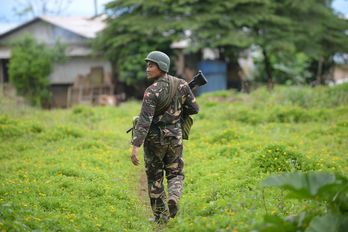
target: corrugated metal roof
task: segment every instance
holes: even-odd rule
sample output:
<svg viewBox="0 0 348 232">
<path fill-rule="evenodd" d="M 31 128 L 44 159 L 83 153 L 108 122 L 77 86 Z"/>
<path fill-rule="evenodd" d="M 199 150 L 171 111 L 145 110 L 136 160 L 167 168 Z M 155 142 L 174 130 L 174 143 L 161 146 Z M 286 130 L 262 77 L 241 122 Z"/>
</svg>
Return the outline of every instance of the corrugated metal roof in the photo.
<svg viewBox="0 0 348 232">
<path fill-rule="evenodd" d="M 18 26 L 11 29 L 11 30 L 7 31 L 0 35 L 0 39 L 33 23 L 41 20 L 56 26 L 72 32 L 86 38 L 95 38 L 97 33 L 102 30 L 106 27 L 106 23 L 104 21 L 105 17 L 102 16 L 90 18 L 86 17 L 68 16 L 39 16 Z"/>
<path fill-rule="evenodd" d="M 97 33 L 103 29 L 105 28 L 106 24 L 103 20 L 105 18 L 101 17 L 92 18 L 82 17 L 77 17 L 73 16 L 69 17 L 64 16 L 42 16 L 38 17 L 45 21 L 65 29 L 85 37 L 88 38 L 95 38 Z"/>
</svg>

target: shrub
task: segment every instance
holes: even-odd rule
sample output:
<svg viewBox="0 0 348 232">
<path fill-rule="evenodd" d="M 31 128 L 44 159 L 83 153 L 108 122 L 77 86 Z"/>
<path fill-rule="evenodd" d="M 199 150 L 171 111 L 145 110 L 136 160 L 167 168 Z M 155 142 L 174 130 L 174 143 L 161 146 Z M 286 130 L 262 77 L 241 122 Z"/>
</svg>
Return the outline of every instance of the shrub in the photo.
<svg viewBox="0 0 348 232">
<path fill-rule="evenodd" d="M 268 118 L 269 123 L 270 122 L 292 123 L 301 123 L 313 121 L 321 121 L 326 120 L 329 116 L 329 115 L 326 111 L 322 110 L 308 109 L 308 110 L 298 107 L 292 107 L 288 106 L 290 107 L 276 107 L 270 114 Z"/>
<path fill-rule="evenodd" d="M 245 109 L 243 109 L 228 117 L 230 117 L 230 118 L 238 121 L 241 122 L 254 125 L 264 122 L 264 114 L 263 114 L 258 111 L 252 111 Z"/>
<path fill-rule="evenodd" d="M 311 88 L 297 87 L 285 88 L 281 88 L 281 91 L 276 90 L 277 99 L 277 103 L 283 104 L 282 103 L 294 105 L 307 108 L 318 107 L 334 107 L 348 104 L 348 84 L 342 84 L 337 86 L 329 87 L 316 87 L 315 89 Z"/>
<path fill-rule="evenodd" d="M 225 146 L 227 145 L 222 145 L 217 151 L 217 155 L 228 158 L 232 158 L 238 156 L 239 156 L 240 152 L 241 151 L 237 148 L 235 147 Z"/>
<path fill-rule="evenodd" d="M 9 66 L 9 73 L 10 81 L 15 87 L 18 94 L 28 99 L 32 105 L 38 106 L 42 106 L 49 103 L 51 95 L 49 91 L 49 81 L 48 77 L 52 70 L 55 61 L 63 59 L 63 47 L 59 45 L 54 49 L 49 49 L 46 45 L 38 43 L 31 36 L 27 36 L 20 40 L 14 43 L 14 47 L 12 50 L 11 60 Z"/>
<path fill-rule="evenodd" d="M 0 116 L 0 137 L 3 138 L 9 138 L 19 136 L 23 133 L 23 128 L 19 125 L 17 121 L 13 120 L 6 116 Z"/>
<path fill-rule="evenodd" d="M 59 126 L 48 132 L 42 135 L 45 141 L 52 142 L 61 140 L 66 139 L 78 138 L 83 137 L 83 131 L 77 128 L 71 127 L 61 126 Z"/>
<path fill-rule="evenodd" d="M 270 172 L 268 173 L 277 172 L 287 172 L 299 170 L 308 170 L 313 168 L 311 164 L 305 158 L 301 153 L 294 152 L 290 150 L 286 149 L 286 147 L 281 145 L 269 145 L 262 150 L 258 155 L 255 160 L 256 166 L 260 168 L 264 172 Z"/>
<path fill-rule="evenodd" d="M 226 129 L 221 133 L 212 137 L 213 138 L 209 141 L 212 143 L 226 144 L 231 142 L 232 140 L 236 140 L 240 137 L 234 130 Z"/>
<path fill-rule="evenodd" d="M 301 200 L 308 200 L 317 202 L 326 206 L 326 210 L 320 213 L 308 210 L 300 213 L 298 215 L 282 218 L 276 215 L 265 215 L 263 223 L 257 226 L 256 232 L 278 232 L 281 227 L 283 231 L 294 232 L 307 231 L 326 232 L 331 231 L 344 232 L 348 227 L 348 179 L 345 177 L 330 173 L 314 172 L 308 173 L 289 173 L 281 175 L 269 177 L 262 182 L 262 187 L 278 187 L 290 191 L 289 196 Z"/>
<path fill-rule="evenodd" d="M 81 122 L 85 122 L 91 126 L 92 126 L 92 124 L 100 119 L 93 108 L 88 106 L 78 105 L 79 106 L 75 106 L 72 111 L 72 119 L 75 121 Z"/>
<path fill-rule="evenodd" d="M 36 134 L 38 134 L 44 131 L 44 129 L 40 124 L 33 122 L 25 122 L 17 120 L 11 119 L 8 116 L 4 115 L 0 115 L 0 138 L 7 139 L 5 138 L 10 138 L 19 137 L 29 133 Z"/>
</svg>

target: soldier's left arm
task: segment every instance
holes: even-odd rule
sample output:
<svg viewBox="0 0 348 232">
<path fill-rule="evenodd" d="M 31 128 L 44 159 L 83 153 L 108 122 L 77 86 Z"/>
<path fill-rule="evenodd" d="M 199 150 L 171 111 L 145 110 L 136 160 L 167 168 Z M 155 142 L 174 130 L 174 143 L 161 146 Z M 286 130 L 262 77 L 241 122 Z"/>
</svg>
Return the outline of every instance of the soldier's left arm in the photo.
<svg viewBox="0 0 348 232">
<path fill-rule="evenodd" d="M 199 106 L 193 93 L 188 85 L 188 84 L 185 83 L 184 88 L 186 96 L 186 99 L 184 103 L 183 109 L 185 114 L 191 115 L 193 114 L 197 114 L 199 111 Z"/>
<path fill-rule="evenodd" d="M 142 145 L 146 137 L 148 132 L 154 116 L 157 103 L 157 97 L 154 90 L 150 87 L 145 91 L 144 95 L 140 114 L 138 122 L 134 130 L 132 140 L 131 142 L 133 146 L 139 147 Z"/>
</svg>

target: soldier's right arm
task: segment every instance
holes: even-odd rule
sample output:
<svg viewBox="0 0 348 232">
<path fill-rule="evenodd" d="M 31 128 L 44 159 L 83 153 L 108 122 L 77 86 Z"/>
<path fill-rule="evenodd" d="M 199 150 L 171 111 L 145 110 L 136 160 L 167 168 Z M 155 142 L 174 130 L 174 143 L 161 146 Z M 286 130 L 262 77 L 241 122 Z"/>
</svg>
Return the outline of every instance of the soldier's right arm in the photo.
<svg viewBox="0 0 348 232">
<path fill-rule="evenodd" d="M 152 120 L 154 116 L 155 110 L 157 103 L 157 99 L 156 94 L 151 87 L 145 91 L 141 110 L 137 124 L 135 128 L 134 129 L 131 144 L 137 147 L 139 147 L 142 145 L 149 130 Z"/>
<path fill-rule="evenodd" d="M 185 101 L 183 105 L 183 108 L 184 114 L 192 115 L 193 114 L 197 114 L 199 111 L 199 106 L 193 93 L 187 83 L 185 83 L 184 87 L 184 91 L 186 95 L 186 97 Z"/>
</svg>

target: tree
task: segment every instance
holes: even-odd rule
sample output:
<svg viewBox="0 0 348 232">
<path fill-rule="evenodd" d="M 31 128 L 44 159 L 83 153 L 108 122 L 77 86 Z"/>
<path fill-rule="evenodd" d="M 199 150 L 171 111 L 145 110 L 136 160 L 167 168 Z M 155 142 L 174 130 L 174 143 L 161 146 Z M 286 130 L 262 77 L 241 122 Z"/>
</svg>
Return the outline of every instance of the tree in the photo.
<svg viewBox="0 0 348 232">
<path fill-rule="evenodd" d="M 9 73 L 10 81 L 15 87 L 19 95 L 23 96 L 30 101 L 31 104 L 35 106 L 42 106 L 49 103 L 51 95 L 49 91 L 49 74 L 51 73 L 54 61 L 64 61 L 64 47 L 58 43 L 54 49 L 50 49 L 44 44 L 36 42 L 34 38 L 27 36 L 22 39 L 14 43 L 11 58 L 9 65 Z"/>
<path fill-rule="evenodd" d="M 298 0 L 272 0 L 271 6 L 274 17 L 268 17 L 259 25 L 253 29 L 258 37 L 257 44 L 261 47 L 264 57 L 264 63 L 266 74 L 268 78 L 269 87 L 272 88 L 273 78 L 272 74 L 274 63 L 271 62 L 271 56 L 277 56 L 286 58 L 286 54 L 292 54 L 299 52 L 306 54 L 318 64 L 318 68 L 317 75 L 321 76 L 322 72 L 322 64 L 324 60 L 329 61 L 336 52 L 348 52 L 348 37 L 346 33 L 348 26 L 348 21 L 336 15 L 331 7 L 332 0 L 310 0 L 306 1 Z"/>
<path fill-rule="evenodd" d="M 279 53 L 273 53 L 269 55 L 269 61 L 272 65 L 272 74 L 275 78 L 276 83 L 280 84 L 293 85 L 303 85 L 311 82 L 312 75 L 309 70 L 310 64 L 310 58 L 305 54 L 300 52 L 294 51 L 295 52 Z M 254 56 L 254 60 L 255 64 L 258 71 L 255 76 L 255 80 L 261 82 L 267 83 L 269 79 L 265 74 L 264 58 L 261 53 Z"/>
<path fill-rule="evenodd" d="M 345 52 L 348 45 L 346 32 L 347 28 L 347 20 L 341 19 L 332 11 L 330 0 L 284 0 L 236 0 L 232 1 L 218 0 L 208 0 L 204 1 L 190 0 L 179 1 L 173 0 L 151 1 L 115 0 L 106 5 L 109 15 L 107 27 L 95 42 L 97 48 L 105 52 L 106 56 L 115 63 L 120 74 L 120 79 L 129 83 L 144 78 L 143 59 L 150 50 L 158 49 L 172 54 L 169 48 L 171 43 L 180 39 L 189 39 L 191 43 L 188 50 L 195 51 L 208 47 L 218 49 L 220 53 L 220 58 L 232 66 L 234 70 L 238 70 L 238 59 L 240 52 L 256 44 L 261 50 L 263 55 L 264 70 L 271 90 L 273 85 L 274 60 L 288 59 L 286 54 L 292 54 L 303 53 L 315 60 L 320 60 L 321 57 L 330 57 L 337 52 Z"/>
<path fill-rule="evenodd" d="M 221 54 L 222 59 L 227 59 L 235 62 L 240 50 L 244 49 L 250 46 L 254 41 L 250 34 L 249 27 L 265 16 L 264 14 L 260 14 L 266 6 L 263 1 L 257 0 L 244 0 L 232 1 L 214 0 L 207 1 L 203 4 L 195 0 L 177 1 L 173 0 L 159 1 L 145 1 L 119 0 L 113 1 L 105 6 L 110 15 L 107 27 L 95 42 L 96 48 L 102 50 L 110 60 L 117 64 L 121 80 L 130 84 L 137 80 L 144 79 L 144 58 L 150 50 L 158 49 L 166 52 L 171 55 L 170 44 L 175 41 L 182 39 L 187 39 L 187 31 L 191 32 L 189 38 L 192 41 L 188 50 L 194 52 L 206 47 L 214 48 L 218 48 Z"/>
<path fill-rule="evenodd" d="M 149 51 L 154 50 L 161 50 L 172 56 L 173 52 L 170 49 L 171 42 L 174 41 L 176 30 L 175 16 L 171 7 L 175 2 L 171 0 L 164 4 L 159 1 L 145 1 L 137 2 L 124 0 L 126 1 L 113 1 L 106 5 L 106 9 L 110 12 L 111 15 L 108 20 L 108 26 L 103 32 L 94 42 L 97 49 L 102 50 L 108 59 L 112 61 L 118 71 L 119 79 L 129 85 L 144 79 L 144 68 L 145 66 L 144 59 Z"/>
<path fill-rule="evenodd" d="M 191 40 L 191 50 L 197 50 L 208 47 L 213 48 L 217 48 L 219 51 L 220 59 L 227 63 L 228 69 L 234 79 L 242 80 L 241 72 L 241 68 L 239 64 L 238 59 L 241 53 L 252 45 L 256 43 L 256 38 L 253 34 L 251 28 L 257 25 L 270 14 L 268 1 L 252 0 L 220 1 L 206 1 L 204 5 L 198 1 L 190 1 L 187 7 L 191 7 L 191 13 L 188 15 L 186 20 L 195 23 L 187 23 L 187 25 L 191 25 L 190 30 L 192 31 Z M 233 87 L 240 88 L 238 86 Z"/>
</svg>

